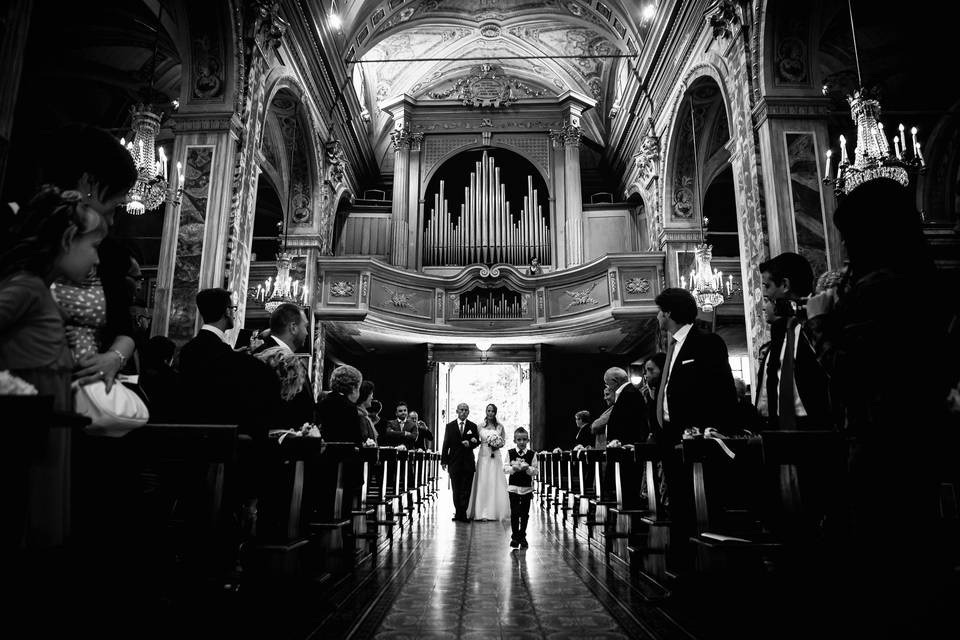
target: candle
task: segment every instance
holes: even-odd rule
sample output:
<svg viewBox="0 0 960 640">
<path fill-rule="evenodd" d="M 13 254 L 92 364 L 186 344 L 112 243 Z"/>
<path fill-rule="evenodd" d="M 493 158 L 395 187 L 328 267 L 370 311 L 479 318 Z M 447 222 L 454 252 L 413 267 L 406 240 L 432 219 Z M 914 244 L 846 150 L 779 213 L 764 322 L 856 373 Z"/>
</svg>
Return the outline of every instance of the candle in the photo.
<svg viewBox="0 0 960 640">
<path fill-rule="evenodd" d="M 925 166 L 925 162 L 921 152 L 921 148 L 919 142 L 914 142 L 914 149 L 916 156 L 921 162 L 921 166 Z"/>
<path fill-rule="evenodd" d="M 846 138 L 842 134 L 839 138 L 841 150 L 841 164 L 848 164 L 848 158 L 846 146 Z"/>
<path fill-rule="evenodd" d="M 832 150 L 828 149 L 826 152 L 826 156 L 825 179 L 830 177 L 830 167 L 832 154 Z"/>
<path fill-rule="evenodd" d="M 160 172 L 163 179 L 167 179 L 167 167 L 168 161 L 163 147 L 159 147 L 159 158 Z"/>
<path fill-rule="evenodd" d="M 906 155 L 906 151 L 907 147 L 904 126 L 901 122 L 898 127 L 900 140 L 903 146 L 902 150 L 905 157 Z"/>
<path fill-rule="evenodd" d="M 895 154 L 898 160 L 902 159 L 901 158 L 900 139 L 897 135 L 893 137 L 894 142 Z"/>
</svg>

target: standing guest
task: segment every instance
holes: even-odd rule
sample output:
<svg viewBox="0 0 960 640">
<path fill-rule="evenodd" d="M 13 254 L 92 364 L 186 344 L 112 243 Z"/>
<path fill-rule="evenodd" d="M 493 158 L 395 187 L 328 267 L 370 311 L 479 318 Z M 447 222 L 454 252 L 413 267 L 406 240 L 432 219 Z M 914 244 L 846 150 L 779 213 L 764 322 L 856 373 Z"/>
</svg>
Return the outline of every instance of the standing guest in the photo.
<svg viewBox="0 0 960 640">
<path fill-rule="evenodd" d="M 689 562 L 688 545 L 694 521 L 693 489 L 680 453 L 675 447 L 687 431 L 712 427 L 724 430 L 729 426 L 735 414 L 736 392 L 725 343 L 718 335 L 704 332 L 694 325 L 697 315 L 697 305 L 691 293 L 683 288 L 666 288 L 655 298 L 658 309 L 658 322 L 661 330 L 669 334 L 669 345 L 657 397 L 657 416 L 660 428 L 655 440 L 662 449 L 661 455 L 664 474 L 661 484 L 662 502 L 668 506 L 678 534 L 673 549 L 672 561 L 678 564 Z"/>
<path fill-rule="evenodd" d="M 148 340 L 141 353 L 141 369 L 139 381 L 140 386 L 148 397 L 151 422 L 162 423 L 176 421 L 178 413 L 179 394 L 179 373 L 171 367 L 177 345 L 166 336 L 154 336 Z"/>
<path fill-rule="evenodd" d="M 371 415 L 371 409 L 375 387 L 374 383 L 369 380 L 364 380 L 361 384 L 357 404 L 358 412 L 361 418 L 362 424 L 362 430 L 361 437 L 364 444 L 368 444 L 372 441 L 375 446 L 379 436 L 375 428 Z"/>
<path fill-rule="evenodd" d="M 371 420 L 372 425 L 376 428 L 380 421 L 381 420 L 380 415 L 383 409 L 382 404 L 379 400 L 372 399 L 368 410 L 368 414 Z M 379 443 L 379 437 L 377 439 Z"/>
<path fill-rule="evenodd" d="M 132 356 L 135 348 L 134 332 L 129 311 L 133 301 L 127 279 L 131 264 L 129 251 L 113 236 L 108 235 L 98 246 L 99 264 L 96 274 L 80 283 L 62 282 L 57 284 L 55 296 L 67 317 L 67 336 L 73 351 L 81 354 L 74 376 L 82 384 L 103 380 L 108 392 L 112 386 L 115 378 Z M 109 228 L 114 225 L 117 208 L 124 203 L 138 175 L 130 154 L 109 132 L 86 125 L 70 125 L 59 130 L 56 134 L 58 153 L 44 155 L 43 181 L 65 190 L 74 190 L 80 193 L 80 206 L 98 213 Z"/>
<path fill-rule="evenodd" d="M 350 365 L 340 365 L 332 372 L 330 380 L 331 392 L 324 396 L 318 406 L 317 411 L 323 437 L 327 442 L 351 442 L 362 445 L 363 426 L 356 404 L 360 396 L 360 389 L 363 379 L 361 372 Z"/>
<path fill-rule="evenodd" d="M 957 362 L 944 359 L 941 349 L 947 340 L 948 308 L 938 303 L 947 289 L 939 281 L 912 193 L 895 181 L 883 178 L 867 181 L 844 197 L 834 215 L 849 261 L 844 284 L 809 298 L 806 307 L 814 348 L 837 393 L 831 398 L 843 412 L 845 432 L 851 440 L 848 464 L 849 529 L 842 549 L 846 580 L 839 583 L 848 605 L 849 616 L 862 624 L 855 632 L 862 637 L 933 637 L 939 634 L 931 607 L 945 594 L 941 589 L 950 575 L 940 537 L 938 455 L 947 455 L 936 444 L 945 442 L 943 404 L 950 374 L 956 372 Z M 922 345 L 910 352 L 910 392 L 891 391 L 889 363 L 891 343 L 904 335 L 905 326 L 920 331 Z M 891 505 L 909 505 L 910 523 L 898 535 L 898 545 L 911 550 L 910 562 L 888 564 L 876 561 L 889 553 L 889 541 L 876 533 L 889 523 Z M 908 292 L 917 309 L 907 312 L 890 292 Z M 910 589 L 890 591 L 889 584 L 910 584 Z"/>
<path fill-rule="evenodd" d="M 66 412 L 73 409 L 70 381 L 73 362 L 66 337 L 63 319 L 48 287 L 55 279 L 81 282 L 98 263 L 97 246 L 107 231 L 100 215 L 79 206 L 78 193 L 65 198 L 55 189 L 44 189 L 21 213 L 22 218 L 0 255 L 0 370 L 5 370 L 33 385 L 40 394 L 53 396 L 53 409 Z M 27 504 L 8 505 L 15 528 L 9 535 L 14 543 L 45 547 L 63 545 L 70 530 L 71 433 L 69 429 L 49 429 L 42 456 L 28 471 L 24 468 L 26 452 L 18 452 L 13 465 L 18 467 L 17 483 L 29 475 Z"/>
<path fill-rule="evenodd" d="M 644 362 L 644 369 L 643 380 L 639 388 L 644 400 L 652 438 L 655 439 L 660 427 L 657 417 L 657 398 L 662 372 L 665 366 L 666 358 L 666 352 L 658 352 Z"/>
<path fill-rule="evenodd" d="M 402 444 L 409 449 L 414 447 L 417 437 L 417 426 L 415 421 L 411 420 L 408 414 L 408 408 L 406 403 L 402 401 L 397 404 L 395 411 L 395 418 L 387 422 L 385 436 L 387 446 L 397 446 Z"/>
<path fill-rule="evenodd" d="M 424 420 L 418 420 L 417 424 L 418 430 L 418 437 L 414 448 L 425 450 L 429 450 L 434 438 L 432 431 L 427 426 Z"/>
<path fill-rule="evenodd" d="M 814 281 L 813 273 L 808 261 L 799 254 L 786 252 L 760 265 L 764 296 L 772 305 L 772 310 L 763 312 L 771 329 L 771 341 L 761 347 L 761 358 L 758 368 L 758 378 L 755 405 L 767 429 L 833 429 L 829 398 L 828 377 L 817 359 L 798 312 L 801 305 L 812 292 Z"/>
<path fill-rule="evenodd" d="M 603 393 L 603 399 L 606 405 L 606 409 L 602 412 L 600 416 L 591 423 L 591 433 L 593 433 L 595 438 L 594 447 L 598 449 L 605 449 L 607 444 L 607 425 L 613 406 L 615 399 L 613 391 L 604 384 Z"/>
<path fill-rule="evenodd" d="M 306 424 L 316 423 L 316 404 L 308 374 L 305 367 L 295 353 L 304 345 L 309 333 L 309 325 L 303 310 L 295 304 L 283 303 L 272 312 L 270 322 L 271 334 L 254 353 L 256 357 L 270 366 L 278 376 L 281 382 L 281 400 L 278 413 L 274 419 L 274 425 L 282 428 L 297 429 Z"/>
<path fill-rule="evenodd" d="M 589 411 L 581 410 L 574 415 L 577 430 L 574 441 L 574 447 L 579 446 L 586 448 L 592 448 L 595 438 L 590 428 L 591 418 Z"/>
<path fill-rule="evenodd" d="M 457 407 L 457 419 L 447 424 L 441 451 L 441 465 L 445 472 L 448 468 L 455 510 L 454 521 L 461 522 L 469 522 L 467 511 L 476 465 L 473 453 L 473 449 L 479 446 L 479 431 L 476 424 L 468 420 L 469 406 L 465 403 L 459 403 Z"/>
<path fill-rule="evenodd" d="M 630 383 L 629 377 L 626 371 L 619 367 L 611 367 L 604 373 L 604 383 L 613 395 L 614 401 L 607 425 L 607 438 L 608 444 L 614 441 L 625 444 L 647 441 L 649 430 L 643 397 L 637 387 Z"/>
</svg>

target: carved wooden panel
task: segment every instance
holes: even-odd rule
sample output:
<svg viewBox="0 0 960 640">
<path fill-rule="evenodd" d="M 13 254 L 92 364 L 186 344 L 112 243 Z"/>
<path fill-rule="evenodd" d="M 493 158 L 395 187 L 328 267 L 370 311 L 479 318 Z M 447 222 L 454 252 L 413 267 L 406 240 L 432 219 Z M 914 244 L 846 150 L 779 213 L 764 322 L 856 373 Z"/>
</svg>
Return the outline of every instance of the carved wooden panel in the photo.
<svg viewBox="0 0 960 640">
<path fill-rule="evenodd" d="M 432 289 L 408 287 L 387 282 L 375 277 L 371 277 L 369 307 L 375 309 L 395 314 L 428 320 L 433 320 L 434 302 L 434 293 Z"/>
<path fill-rule="evenodd" d="M 341 306 L 357 307 L 360 293 L 359 277 L 357 273 L 346 273 L 328 272 L 324 274 L 323 286 L 324 304 L 331 306 Z"/>
<path fill-rule="evenodd" d="M 610 306 L 610 296 L 607 284 L 607 276 L 605 272 L 602 276 L 589 281 L 551 288 L 546 291 L 548 321 L 576 315 L 593 312 Z"/>
</svg>

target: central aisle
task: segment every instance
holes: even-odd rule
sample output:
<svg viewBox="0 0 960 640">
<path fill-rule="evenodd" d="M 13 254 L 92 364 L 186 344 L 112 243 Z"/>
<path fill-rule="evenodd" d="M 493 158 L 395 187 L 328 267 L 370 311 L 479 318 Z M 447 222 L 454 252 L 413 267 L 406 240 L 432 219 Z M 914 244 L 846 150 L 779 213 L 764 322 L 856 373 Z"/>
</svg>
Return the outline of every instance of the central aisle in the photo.
<svg viewBox="0 0 960 640">
<path fill-rule="evenodd" d="M 433 527 L 424 527 L 420 530 L 422 550 L 402 587 L 395 594 L 373 637 L 380 639 L 421 638 L 565 638 L 624 639 L 629 637 L 561 556 L 541 521 L 537 501 L 532 504 L 528 530 L 529 550 L 514 550 L 509 547 L 510 521 L 463 523 L 451 522 L 453 511 L 449 492 L 442 492 L 437 502 Z"/>
</svg>

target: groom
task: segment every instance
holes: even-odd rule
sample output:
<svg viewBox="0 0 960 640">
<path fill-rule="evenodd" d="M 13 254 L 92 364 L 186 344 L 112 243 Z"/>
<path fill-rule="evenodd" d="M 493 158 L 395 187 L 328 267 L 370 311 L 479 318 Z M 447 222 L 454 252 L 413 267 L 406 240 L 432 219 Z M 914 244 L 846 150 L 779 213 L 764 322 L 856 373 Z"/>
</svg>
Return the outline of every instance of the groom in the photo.
<svg viewBox="0 0 960 640">
<path fill-rule="evenodd" d="M 444 470 L 448 470 L 452 487 L 455 512 L 454 521 L 469 522 L 466 514 L 475 468 L 473 449 L 479 445 L 479 434 L 477 425 L 468 420 L 469 408 L 466 403 L 460 403 L 457 407 L 457 420 L 447 423 L 441 453 L 441 464 Z"/>
</svg>

